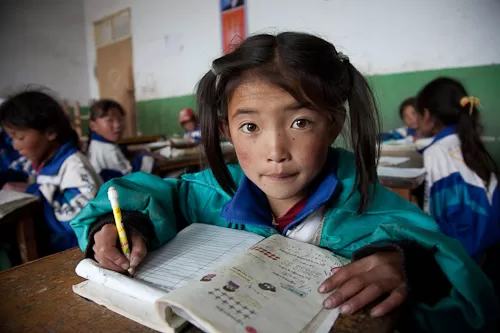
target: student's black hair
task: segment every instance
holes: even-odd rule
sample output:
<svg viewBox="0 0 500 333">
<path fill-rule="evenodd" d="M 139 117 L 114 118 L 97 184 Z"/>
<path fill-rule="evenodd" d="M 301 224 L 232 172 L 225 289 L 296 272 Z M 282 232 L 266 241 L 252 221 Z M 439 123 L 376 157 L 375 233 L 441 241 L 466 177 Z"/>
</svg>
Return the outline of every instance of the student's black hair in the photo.
<svg viewBox="0 0 500 333">
<path fill-rule="evenodd" d="M 117 109 L 123 117 L 125 115 L 125 111 L 123 107 L 117 102 L 113 100 L 109 99 L 102 99 L 94 102 L 91 106 L 89 112 L 88 140 L 87 148 L 89 146 L 91 139 L 91 134 L 92 132 L 90 128 L 90 121 L 94 121 L 100 118 L 106 117 L 111 109 Z"/>
<path fill-rule="evenodd" d="M 498 168 L 492 157 L 487 151 L 481 139 L 481 135 L 483 131 L 483 127 L 480 123 L 478 110 L 475 104 L 470 112 L 470 104 L 462 106 L 460 102 L 464 97 L 469 97 L 468 93 L 462 84 L 455 79 L 444 77 L 436 79 L 429 83 L 421 90 L 417 96 L 417 111 L 423 115 L 426 108 L 432 117 L 442 125 L 447 126 L 456 125 L 457 133 L 461 143 L 461 148 L 464 160 L 467 166 L 480 176 L 483 180 L 488 181 L 491 173 L 498 174 Z"/>
<path fill-rule="evenodd" d="M 361 201 L 358 213 L 364 211 L 370 203 L 373 192 L 371 186 L 377 182 L 376 166 L 378 154 L 376 137 L 379 127 L 378 114 L 370 87 L 365 79 L 346 57 L 339 53 L 331 43 L 309 34 L 293 32 L 286 32 L 276 35 L 262 34 L 249 37 L 232 52 L 214 61 L 211 70 L 204 75 L 197 87 L 197 104 L 200 120 L 200 130 L 207 159 L 215 178 L 225 192 L 231 195 L 235 192 L 236 186 L 225 164 L 220 146 L 219 129 L 219 120 L 227 123 L 228 104 L 236 88 L 245 78 L 245 74 L 257 75 L 287 91 L 300 103 L 308 108 L 328 113 L 335 127 L 348 118 L 351 145 L 355 155 L 356 179 L 351 195 L 357 190 L 361 191 Z"/>
<path fill-rule="evenodd" d="M 12 96 L 0 105 L 0 125 L 10 127 L 21 129 L 34 129 L 41 132 L 46 132 L 53 131 L 56 135 L 56 142 L 60 144 L 64 144 L 68 142 L 72 142 L 78 147 L 80 147 L 79 138 L 62 106 L 56 99 L 41 91 L 36 91 L 24 91 Z"/>
<path fill-rule="evenodd" d="M 416 98 L 414 97 L 409 97 L 402 102 L 399 108 L 399 110 L 400 118 L 403 119 L 405 110 L 408 106 L 412 106 L 415 110 L 416 108 Z"/>
</svg>

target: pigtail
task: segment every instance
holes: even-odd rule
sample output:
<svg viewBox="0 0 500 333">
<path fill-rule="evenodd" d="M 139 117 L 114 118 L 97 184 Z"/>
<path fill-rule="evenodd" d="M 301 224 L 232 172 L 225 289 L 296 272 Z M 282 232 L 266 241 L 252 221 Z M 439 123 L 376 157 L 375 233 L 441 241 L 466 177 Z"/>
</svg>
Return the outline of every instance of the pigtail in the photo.
<svg viewBox="0 0 500 333">
<path fill-rule="evenodd" d="M 199 82 L 197 88 L 197 108 L 200 120 L 200 125 L 201 139 L 209 165 L 216 180 L 225 192 L 231 195 L 236 191 L 236 185 L 226 165 L 221 148 L 219 129 L 219 113 L 221 106 L 225 101 L 221 101 L 217 89 L 217 76 L 210 70 Z"/>
<path fill-rule="evenodd" d="M 483 141 L 481 139 L 481 135 L 483 132 L 483 127 L 479 120 L 479 113 L 477 108 L 469 103 L 459 106 L 462 109 L 460 113 L 456 129 L 461 143 L 461 149 L 465 164 L 471 169 L 478 174 L 481 179 L 488 181 L 491 173 L 498 174 L 498 167 L 484 145 Z"/>
<path fill-rule="evenodd" d="M 364 211 L 370 205 L 374 193 L 372 190 L 373 186 L 377 181 L 377 173 L 376 169 L 378 161 L 379 151 L 377 143 L 377 136 L 380 127 L 377 107 L 374 100 L 373 93 L 367 81 L 357 69 L 349 63 L 347 63 L 351 84 L 351 88 L 348 95 L 348 108 L 350 123 L 350 140 L 355 156 L 356 171 L 355 186 L 352 191 L 351 196 L 357 188 L 361 195 L 361 202 L 358 214 Z"/>
</svg>

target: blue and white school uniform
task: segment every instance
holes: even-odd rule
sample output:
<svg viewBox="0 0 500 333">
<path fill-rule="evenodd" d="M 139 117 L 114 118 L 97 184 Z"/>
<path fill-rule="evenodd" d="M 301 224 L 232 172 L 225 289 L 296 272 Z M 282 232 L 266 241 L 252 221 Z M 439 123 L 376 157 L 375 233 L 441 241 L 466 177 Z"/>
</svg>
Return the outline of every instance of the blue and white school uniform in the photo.
<svg viewBox="0 0 500 333">
<path fill-rule="evenodd" d="M 94 198 L 102 184 L 101 179 L 94 170 L 85 155 L 79 151 L 73 143 L 69 142 L 62 146 L 52 158 L 41 166 L 39 170 L 33 170 L 34 183 L 28 186 L 27 192 L 41 197 L 43 201 L 43 213 L 49 228 L 51 249 L 54 253 L 77 245 L 77 239 L 69 223 L 90 200 Z"/>
<path fill-rule="evenodd" d="M 500 201 L 497 177 L 492 173 L 488 182 L 484 182 L 479 176 L 466 165 L 463 159 L 460 140 L 456 132 L 456 126 L 450 126 L 445 128 L 438 134 L 430 145 L 423 150 L 424 162 L 427 173 L 424 202 L 424 210 L 433 216 L 438 223 L 442 232 L 449 236 L 459 240 L 465 248 L 475 259 L 479 260 L 486 249 L 500 240 Z"/>
<path fill-rule="evenodd" d="M 201 142 L 201 137 L 200 126 L 198 125 L 195 130 L 191 131 L 185 131 L 184 137 L 198 143 Z"/>
<path fill-rule="evenodd" d="M 381 133 L 380 137 L 382 141 L 396 140 L 400 140 L 408 138 L 412 138 L 417 135 L 417 134 L 416 130 L 411 128 L 405 127 L 401 127 L 386 133 Z"/>
<path fill-rule="evenodd" d="M 116 177 L 121 177 L 130 173 L 140 171 L 148 173 L 152 172 L 154 165 L 154 158 L 150 155 L 146 153 L 140 153 L 133 159 L 132 163 L 126 158 L 125 154 L 127 150 L 95 133 L 91 133 L 91 142 L 90 142 L 87 153 L 90 161 L 95 170 L 105 182 Z"/>
<path fill-rule="evenodd" d="M 22 157 L 13 147 L 12 140 L 2 128 L 0 128 L 0 171 L 1 175 L 0 180 L 2 187 L 5 182 L 16 181 L 25 181 L 28 179 L 30 166 L 26 158 Z"/>
</svg>

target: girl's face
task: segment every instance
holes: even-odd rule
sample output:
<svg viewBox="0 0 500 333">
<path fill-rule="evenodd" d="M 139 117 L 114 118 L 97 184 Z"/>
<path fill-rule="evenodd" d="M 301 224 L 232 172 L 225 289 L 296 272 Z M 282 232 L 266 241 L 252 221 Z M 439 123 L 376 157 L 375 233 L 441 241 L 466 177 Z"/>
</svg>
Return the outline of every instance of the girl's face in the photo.
<svg viewBox="0 0 500 333">
<path fill-rule="evenodd" d="M 404 122 L 409 128 L 414 129 L 418 129 L 421 118 L 421 117 L 417 112 L 414 107 L 410 105 L 411 106 L 406 106 L 404 110 L 403 111 L 403 120 Z"/>
<path fill-rule="evenodd" d="M 236 88 L 228 106 L 228 118 L 229 138 L 233 144 L 240 164 L 246 176 L 265 193 L 276 216 L 281 216 L 290 208 L 308 194 L 308 187 L 322 169 L 326 160 L 328 148 L 333 142 L 337 135 L 332 128 L 332 123 L 325 113 L 311 110 L 301 106 L 290 94 L 278 87 L 257 79 L 250 79 L 243 82 Z"/>
<path fill-rule="evenodd" d="M 91 130 L 104 138 L 109 141 L 115 142 L 121 139 L 123 134 L 124 128 L 124 117 L 117 108 L 110 109 L 105 117 L 98 118 L 89 122 L 90 128 Z"/>
<path fill-rule="evenodd" d="M 435 120 L 431 115 L 428 109 L 424 109 L 424 114 L 419 122 L 418 133 L 424 136 L 429 136 L 429 137 L 434 135 L 437 134 L 437 125 Z"/>
<path fill-rule="evenodd" d="M 184 130 L 192 132 L 192 131 L 196 130 L 197 126 L 198 125 L 196 121 L 192 120 L 191 120 L 182 124 L 182 126 L 184 129 Z"/>
<path fill-rule="evenodd" d="M 5 126 L 4 128 L 6 132 L 12 139 L 14 149 L 18 151 L 23 156 L 30 160 L 34 165 L 38 165 L 43 162 L 55 152 L 56 146 L 55 142 L 56 134 L 52 132 L 41 132 L 37 130 L 29 128 L 27 129 L 22 129 Z"/>
</svg>

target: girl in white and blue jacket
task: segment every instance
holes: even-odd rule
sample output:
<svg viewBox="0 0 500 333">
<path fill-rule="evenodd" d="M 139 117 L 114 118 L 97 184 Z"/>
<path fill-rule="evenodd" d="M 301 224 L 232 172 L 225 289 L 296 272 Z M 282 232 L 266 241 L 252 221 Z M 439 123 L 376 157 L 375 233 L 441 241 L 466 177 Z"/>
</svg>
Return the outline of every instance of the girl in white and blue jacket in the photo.
<svg viewBox="0 0 500 333">
<path fill-rule="evenodd" d="M 102 183 L 90 164 L 86 156 L 79 151 L 79 139 L 77 134 L 73 129 L 61 106 L 55 99 L 44 93 L 36 91 L 26 91 L 11 97 L 0 106 L 0 124 L 12 140 L 13 146 L 28 162 L 25 169 L 29 172 L 30 182 L 7 183 L 3 188 L 30 193 L 39 196 L 43 203 L 43 215 L 49 231 L 50 243 L 50 251 L 55 252 L 67 249 L 77 245 L 77 239 L 69 223 L 90 200 L 94 198 Z"/>
<path fill-rule="evenodd" d="M 92 165 L 104 181 L 123 176 L 133 172 L 140 171 L 148 173 L 152 172 L 154 165 L 154 158 L 147 153 L 141 152 L 134 155 L 124 147 L 119 146 L 116 142 L 122 138 L 124 129 L 124 120 L 125 112 L 122 106 L 118 103 L 112 100 L 103 99 L 98 101 L 93 104 L 90 110 L 89 127 L 89 142 L 87 154 Z"/>
<path fill-rule="evenodd" d="M 459 240 L 477 262 L 483 262 L 485 251 L 500 241 L 500 201 L 498 185 L 498 167 L 486 149 L 481 139 L 482 127 L 479 121 L 478 99 L 469 95 L 461 83 L 451 78 L 438 78 L 426 85 L 417 96 L 417 109 L 422 115 L 420 129 L 423 133 L 436 136 L 433 142 L 423 150 L 424 162 L 427 174 L 424 202 L 424 209 L 434 217 L 443 233 Z"/>
</svg>

